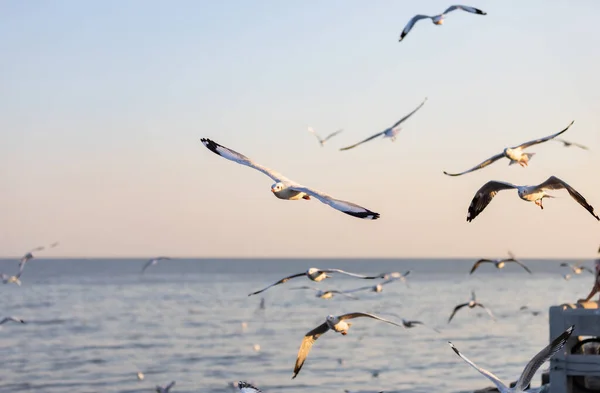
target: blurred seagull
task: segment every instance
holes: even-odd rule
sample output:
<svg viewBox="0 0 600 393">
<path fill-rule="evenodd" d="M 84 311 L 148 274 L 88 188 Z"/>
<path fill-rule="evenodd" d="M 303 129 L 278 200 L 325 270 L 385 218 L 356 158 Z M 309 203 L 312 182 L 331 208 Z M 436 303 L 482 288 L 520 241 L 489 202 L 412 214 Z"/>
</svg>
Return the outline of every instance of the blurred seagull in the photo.
<svg viewBox="0 0 600 393">
<path fill-rule="evenodd" d="M 562 275 L 563 279 L 567 281 L 570 280 L 571 276 L 570 274 L 564 274 L 566 275 Z"/>
<path fill-rule="evenodd" d="M 413 328 L 417 326 L 417 325 L 421 325 L 429 328 L 437 332 L 437 333 L 441 333 L 438 329 L 431 327 L 430 327 L 426 325 L 422 322 L 417 320 L 408 320 L 402 319 L 402 323 L 405 328 Z"/>
<path fill-rule="evenodd" d="M 395 141 L 397 135 L 401 130 L 400 124 L 409 118 L 422 107 L 427 100 L 426 97 L 418 107 L 398 121 L 395 124 L 389 128 L 353 145 L 342 148 L 339 150 L 347 150 L 351 149 L 371 140 L 383 135 L 384 138 L 391 138 L 391 141 Z"/>
<path fill-rule="evenodd" d="M 354 299 L 359 299 L 354 296 L 344 292 L 336 290 L 332 290 L 324 291 L 316 288 L 305 286 L 301 287 L 290 288 L 293 289 L 310 289 L 317 292 L 315 296 L 318 298 L 324 299 L 328 299 L 333 298 L 334 294 L 338 294 L 344 296 Z"/>
<path fill-rule="evenodd" d="M 469 222 L 476 218 L 487 206 L 499 191 L 510 189 L 517 189 L 518 195 L 522 200 L 533 202 L 543 210 L 542 202 L 543 198 L 554 198 L 545 192 L 548 190 L 566 189 L 574 200 L 576 201 L 598 220 L 600 219 L 596 214 L 593 207 L 589 205 L 582 195 L 564 181 L 554 176 L 550 176 L 546 181 L 537 185 L 527 186 L 518 186 L 510 183 L 497 181 L 490 181 L 482 186 L 477 192 L 470 204 L 468 209 L 467 220 Z"/>
<path fill-rule="evenodd" d="M 352 324 L 345 320 L 362 317 L 367 317 L 388 323 L 402 328 L 402 325 L 396 323 L 371 314 L 357 312 L 336 316 L 330 315 L 326 317 L 326 321 L 322 324 L 307 333 L 304 338 L 300 347 L 294 369 L 293 379 L 298 375 L 313 344 L 318 338 L 329 330 L 333 330 L 342 334 L 343 335 L 347 335 L 348 330 Z"/>
<path fill-rule="evenodd" d="M 137 372 L 136 377 L 137 375 L 138 380 L 140 380 L 140 381 L 144 379 L 145 377 L 143 373 L 141 372 Z"/>
<path fill-rule="evenodd" d="M 509 262 L 512 262 L 516 263 L 525 269 L 528 273 L 532 274 L 529 268 L 522 263 L 515 259 L 515 257 L 509 250 L 509 258 L 505 259 L 493 259 L 495 260 L 487 259 L 481 259 L 475 262 L 469 274 L 473 274 L 474 271 L 483 263 L 493 263 L 498 270 L 504 268 L 505 264 Z"/>
<path fill-rule="evenodd" d="M 22 272 L 26 263 L 30 260 L 34 258 L 33 252 L 40 251 L 44 250 L 45 246 L 38 246 L 28 252 L 22 257 L 21 258 L 19 264 L 19 271 Z"/>
<path fill-rule="evenodd" d="M 25 324 L 25 321 L 19 318 L 13 317 L 14 316 L 11 316 L 7 317 L 3 318 L 5 319 L 0 320 L 0 325 L 2 325 L 8 322 L 14 322 L 18 323 Z"/>
<path fill-rule="evenodd" d="M 515 393 L 527 391 L 531 381 L 536 372 L 540 367 L 544 363 L 553 357 L 566 343 L 573 331 L 574 325 L 569 328 L 533 357 L 525 367 L 521 375 L 517 381 L 514 387 L 510 388 L 505 385 L 499 378 L 492 373 L 478 366 L 463 355 L 459 351 L 450 341 L 448 343 L 457 355 L 472 367 L 491 381 L 498 389 L 500 393 Z"/>
<path fill-rule="evenodd" d="M 344 130 L 340 129 L 330 134 L 326 137 L 323 139 L 316 133 L 312 127 L 308 127 L 308 132 L 309 132 L 315 135 L 319 142 L 322 147 L 324 146 L 325 142 L 334 136 L 342 132 Z"/>
<path fill-rule="evenodd" d="M 332 277 L 327 273 L 338 273 L 343 274 L 362 279 L 376 279 L 381 277 L 379 276 L 365 276 L 353 273 L 351 273 L 338 269 L 320 269 L 312 267 L 305 272 L 292 275 L 284 278 L 258 291 L 249 294 L 248 296 L 255 295 L 264 291 L 274 286 L 282 284 L 294 278 L 298 277 L 307 276 L 311 281 L 319 282 L 327 278 Z"/>
<path fill-rule="evenodd" d="M 568 147 L 575 146 L 585 150 L 589 150 L 590 149 L 586 146 L 573 142 L 567 141 L 563 139 L 558 138 L 554 140 L 563 144 L 564 147 Z"/>
<path fill-rule="evenodd" d="M 2 273 L 0 273 L 0 280 L 2 280 L 3 284 L 7 284 L 14 283 L 18 285 L 19 286 L 21 286 L 20 275 L 21 277 L 21 272 L 17 273 L 19 274 L 13 276 Z"/>
<path fill-rule="evenodd" d="M 238 389 L 239 389 L 241 393 L 262 393 L 261 390 L 249 383 L 244 381 L 239 381 L 238 384 Z"/>
<path fill-rule="evenodd" d="M 459 9 L 471 13 L 482 15 L 487 15 L 487 13 L 483 11 L 473 7 L 461 5 L 453 5 L 448 8 L 441 14 L 433 16 L 419 14 L 411 18 L 403 30 L 399 38 L 399 42 L 403 40 L 406 35 L 408 34 L 415 24 L 418 21 L 422 19 L 431 19 L 433 24 L 438 25 L 442 25 L 444 21 L 446 15 L 450 12 Z"/>
<path fill-rule="evenodd" d="M 329 195 L 314 189 L 306 187 L 294 182 L 280 174 L 251 160 L 247 157 L 239 153 L 225 147 L 207 138 L 202 138 L 201 141 L 210 151 L 222 157 L 242 165 L 248 166 L 261 172 L 273 179 L 276 183 L 271 186 L 271 190 L 274 196 L 280 199 L 289 200 L 298 200 L 300 199 L 309 200 L 313 197 L 323 203 L 339 211 L 357 218 L 372 220 L 379 218 L 380 214 L 348 201 L 336 199 Z"/>
<path fill-rule="evenodd" d="M 475 307 L 480 307 L 484 309 L 490 316 L 493 320 L 497 320 L 494 316 L 491 311 L 482 304 L 476 301 L 475 293 L 473 290 L 471 293 L 471 299 L 469 302 L 457 305 L 454 309 L 448 320 L 448 324 L 452 320 L 457 311 L 466 306 L 467 306 L 471 309 Z"/>
<path fill-rule="evenodd" d="M 345 291 L 347 293 L 351 293 L 364 290 L 368 290 L 374 292 L 379 293 L 383 291 L 383 285 L 385 285 L 392 282 L 399 281 L 400 281 L 400 278 L 391 278 L 389 279 L 381 282 L 377 284 L 376 285 L 363 287 L 351 290 Z"/>
<path fill-rule="evenodd" d="M 168 257 L 160 256 L 162 257 L 159 257 L 148 260 L 141 270 L 141 274 L 143 274 L 146 270 L 148 268 L 151 266 L 156 265 L 159 261 L 164 260 L 169 260 L 172 258 Z"/>
<path fill-rule="evenodd" d="M 573 264 L 564 262 L 559 265 L 562 267 L 568 267 L 572 270 L 574 274 L 578 275 L 582 273 L 582 271 L 586 271 L 592 274 L 594 274 L 593 270 L 586 266 L 581 266 L 581 262 Z"/>
<path fill-rule="evenodd" d="M 163 388 L 163 387 L 157 385 L 156 388 L 156 392 L 159 393 L 169 393 L 170 389 L 175 385 L 175 381 L 172 381 L 170 384 Z"/>
<path fill-rule="evenodd" d="M 510 160 L 509 165 L 518 164 L 524 167 L 528 166 L 528 162 L 535 153 L 524 153 L 523 150 L 531 146 L 545 142 L 552 139 L 568 130 L 574 122 L 573 120 L 565 129 L 555 134 L 549 136 L 523 143 L 523 144 L 510 148 L 506 148 L 500 153 L 484 161 L 471 169 L 458 173 L 451 173 L 444 171 L 443 173 L 449 176 L 460 176 L 483 168 L 504 157 L 508 158 Z"/>
<path fill-rule="evenodd" d="M 381 276 L 381 278 L 386 279 L 395 278 L 399 279 L 404 282 L 406 282 L 406 278 L 412 271 L 413 270 L 409 270 L 404 273 L 397 272 L 383 273 Z"/>
</svg>

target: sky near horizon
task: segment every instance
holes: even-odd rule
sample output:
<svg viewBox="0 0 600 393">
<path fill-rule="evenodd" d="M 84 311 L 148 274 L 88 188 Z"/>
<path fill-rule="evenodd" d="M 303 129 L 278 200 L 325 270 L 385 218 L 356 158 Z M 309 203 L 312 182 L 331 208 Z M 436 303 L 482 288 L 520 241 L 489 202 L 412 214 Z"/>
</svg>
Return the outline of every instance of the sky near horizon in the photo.
<svg viewBox="0 0 600 393">
<path fill-rule="evenodd" d="M 453 3 L 446 1 L 371 1 L 347 0 L 286 2 L 278 1 L 66 1 L 38 2 L 17 0 L 0 2 L 0 216 L 0 256 L 19 256 L 39 244 L 62 243 L 43 256 L 307 257 L 503 257 L 509 249 L 520 257 L 593 258 L 600 242 L 600 224 L 563 190 L 553 192 L 558 198 L 544 200 L 544 210 L 519 200 L 514 190 L 500 192 L 484 212 L 469 224 L 466 220 L 467 208 L 477 189 L 490 179 L 536 185 L 552 174 L 570 183 L 600 212 L 600 53 L 597 49 L 599 1 L 473 1 L 465 3 L 487 11 L 486 17 L 454 10 L 441 27 L 421 20 L 400 44 L 397 39 L 407 21 L 417 13 L 436 15 Z M 315 201 L 282 201 L 270 194 L 271 178 L 217 156 L 199 142 L 206 136 L 300 183 L 381 213 L 379 221 L 358 220 Z M 527 150 L 536 153 L 528 168 L 509 166 L 505 158 L 479 171 L 451 179 L 441 171 L 463 171 L 508 147 L 557 132 L 576 120 L 563 138 L 590 146 L 590 152 L 550 141 Z M 377 139 L 346 152 L 337 150 L 385 129 L 416 107 L 427 96 L 428 102 L 407 122 L 395 142 Z M 306 128 L 310 125 L 322 136 L 342 127 L 344 131 L 321 148 Z"/>
</svg>

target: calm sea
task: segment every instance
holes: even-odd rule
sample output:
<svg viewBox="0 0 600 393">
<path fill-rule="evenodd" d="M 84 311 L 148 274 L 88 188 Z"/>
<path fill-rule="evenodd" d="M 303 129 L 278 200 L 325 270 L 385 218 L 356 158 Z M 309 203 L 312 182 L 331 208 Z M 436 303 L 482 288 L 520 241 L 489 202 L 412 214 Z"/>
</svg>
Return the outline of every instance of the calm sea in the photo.
<svg viewBox="0 0 600 393">
<path fill-rule="evenodd" d="M 449 339 L 469 358 L 509 382 L 516 380 L 530 357 L 548 343 L 548 306 L 574 301 L 587 295 L 594 277 L 586 272 L 565 282 L 558 261 L 525 261 L 533 272 L 532 276 L 514 264 L 499 271 L 490 265 L 483 266 L 471 276 L 467 275 L 474 260 L 286 260 L 167 260 L 149 268 L 143 277 L 139 273 L 145 260 L 123 259 L 99 260 L 52 260 L 39 258 L 29 261 L 22 278 L 23 286 L 0 285 L 0 317 L 14 315 L 26 320 L 26 325 L 7 323 L 0 328 L 0 392 L 75 393 L 98 392 L 153 392 L 155 386 L 177 381 L 171 392 L 231 392 L 230 381 L 245 380 L 253 382 L 266 393 L 284 392 L 469 392 L 491 384 L 456 356 L 446 343 Z M 312 267 L 337 268 L 364 274 L 411 270 L 407 285 L 399 281 L 385 286 L 382 293 L 358 292 L 359 301 L 338 296 L 327 300 L 316 298 L 313 291 L 289 289 L 307 284 L 322 289 L 352 289 L 377 282 L 338 276 L 315 284 L 302 276 L 254 297 L 246 295 L 286 276 Z M 428 328 L 405 329 L 368 319 L 356 319 L 347 337 L 330 332 L 318 339 L 297 379 L 291 379 L 295 358 L 304 334 L 324 321 L 328 314 L 337 315 L 354 311 L 371 312 L 392 319 L 417 319 L 441 330 L 441 335 Z M 469 301 L 471 291 L 499 317 L 496 323 L 481 310 L 462 309 L 448 325 L 447 320 L 455 305 Z M 0 272 L 13 273 L 17 271 L 17 260 L 0 260 Z M 542 313 L 536 316 L 518 309 L 523 305 Z M 146 374 L 143 382 L 136 378 L 138 370 Z M 531 386 L 540 385 L 539 372 Z M 258 308 L 264 296 L 266 309 Z"/>
</svg>

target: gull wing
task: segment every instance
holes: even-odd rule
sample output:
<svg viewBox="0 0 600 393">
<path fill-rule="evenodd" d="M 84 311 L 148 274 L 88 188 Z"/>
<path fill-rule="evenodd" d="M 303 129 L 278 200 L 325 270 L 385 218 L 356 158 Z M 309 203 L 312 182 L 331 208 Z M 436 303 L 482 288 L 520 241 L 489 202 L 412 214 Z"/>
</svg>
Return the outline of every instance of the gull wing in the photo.
<svg viewBox="0 0 600 393">
<path fill-rule="evenodd" d="M 366 139 L 353 145 L 342 148 L 340 148 L 341 151 L 346 150 L 348 150 L 358 146 L 373 139 L 378 137 L 384 134 L 386 132 L 384 131 L 378 133 L 373 135 Z"/>
<path fill-rule="evenodd" d="M 485 15 L 487 15 L 487 13 L 481 10 L 474 7 L 462 5 L 452 5 L 443 12 L 443 14 L 446 14 L 452 11 L 459 9 L 468 12 L 476 14 Z"/>
<path fill-rule="evenodd" d="M 344 293 L 351 293 L 360 291 L 365 290 L 369 290 L 373 288 L 374 286 L 370 285 L 372 286 L 367 286 L 354 289 L 344 291 L 346 292 Z"/>
<path fill-rule="evenodd" d="M 562 180 L 554 176 L 551 176 L 545 181 L 537 186 L 536 189 L 541 190 L 547 189 L 551 190 L 562 189 L 562 188 L 566 189 L 574 200 L 576 201 L 598 220 L 600 220 L 600 217 L 594 212 L 594 208 L 588 204 L 586 200 L 581 194 L 568 184 Z"/>
<path fill-rule="evenodd" d="M 175 381 L 172 381 L 171 383 L 164 388 L 164 392 L 167 393 L 168 393 L 171 388 L 175 385 Z"/>
<path fill-rule="evenodd" d="M 343 130 L 344 129 L 340 129 L 336 131 L 335 131 L 327 136 L 321 141 L 324 142 L 325 142 L 336 135 L 342 132 Z"/>
<path fill-rule="evenodd" d="M 508 393 L 510 390 L 499 378 L 489 371 L 479 367 L 462 354 L 450 341 L 448 343 L 456 354 L 472 367 L 491 381 L 498 389 L 500 393 Z"/>
<path fill-rule="evenodd" d="M 392 129 L 395 128 L 403 122 L 409 118 L 415 113 L 424 105 L 427 100 L 427 96 L 418 107 L 408 114 L 399 120 L 391 127 Z"/>
<path fill-rule="evenodd" d="M 374 319 L 394 325 L 399 327 L 403 327 L 402 325 L 386 319 L 376 316 L 372 314 L 357 312 L 353 313 L 350 313 L 342 315 L 338 317 L 340 320 L 344 320 L 362 317 L 366 317 Z"/>
<path fill-rule="evenodd" d="M 504 262 L 513 262 L 519 265 L 529 273 L 532 274 L 531 270 L 524 264 L 516 259 L 511 258 L 509 259 L 504 260 Z"/>
<path fill-rule="evenodd" d="M 444 171 L 442 172 L 446 175 L 451 176 L 460 176 L 474 171 L 483 168 L 504 157 L 505 157 L 504 153 L 503 152 L 489 158 L 472 168 L 462 172 L 456 173 L 451 173 Z"/>
<path fill-rule="evenodd" d="M 589 148 L 588 147 L 574 142 L 568 141 L 565 140 L 560 138 L 556 138 L 555 141 L 562 143 L 565 147 L 574 146 L 578 147 L 585 150 L 589 150 Z"/>
<path fill-rule="evenodd" d="M 482 304 L 478 302 L 476 302 L 475 306 L 483 308 L 494 321 L 496 320 L 496 319 L 492 312 L 486 307 Z"/>
<path fill-rule="evenodd" d="M 489 204 L 499 191 L 504 190 L 517 188 L 518 187 L 510 183 L 495 181 L 489 181 L 479 189 L 469 205 L 467 217 L 467 221 L 469 222 L 476 218 L 487 206 Z"/>
<path fill-rule="evenodd" d="M 329 292 L 342 295 L 353 299 L 358 299 L 357 297 L 350 294 L 346 291 L 332 290 L 333 291 L 329 291 Z"/>
<path fill-rule="evenodd" d="M 381 278 L 381 276 L 366 276 L 358 274 L 347 272 L 340 269 L 320 269 L 321 272 L 328 273 L 338 273 L 347 275 L 358 278 L 365 279 L 374 279 Z"/>
<path fill-rule="evenodd" d="M 282 284 L 293 278 L 304 276 L 306 275 L 305 271 L 304 273 L 300 273 L 289 276 L 282 279 L 258 291 L 249 294 L 248 296 L 250 296 L 258 294 L 274 286 Z"/>
<path fill-rule="evenodd" d="M 472 268 L 469 274 L 471 274 L 483 263 L 491 263 L 495 262 L 489 259 L 481 259 L 477 261 L 476 261 L 472 267 Z"/>
<path fill-rule="evenodd" d="M 351 202 L 336 199 L 329 195 L 314 189 L 298 185 L 289 186 L 290 189 L 307 194 L 317 199 L 321 202 L 337 210 L 354 217 L 363 219 L 374 220 L 379 218 L 380 214 L 353 203 Z"/>
<path fill-rule="evenodd" d="M 302 367 L 308 354 L 310 351 L 314 343 L 320 336 L 328 331 L 329 327 L 326 322 L 308 332 L 304 337 L 299 350 L 296 361 L 294 369 L 294 374 L 292 379 L 296 378 Z"/>
<path fill-rule="evenodd" d="M 287 182 L 291 181 L 279 173 L 255 162 L 240 153 L 223 146 L 207 138 L 202 138 L 201 141 L 209 150 L 222 157 L 242 165 L 248 166 L 261 172 L 268 176 L 276 182 Z"/>
<path fill-rule="evenodd" d="M 534 375 L 541 365 L 551 358 L 564 346 L 574 330 L 574 325 L 572 325 L 559 336 L 553 340 L 550 344 L 543 349 L 531 359 L 524 369 L 521 375 L 517 381 L 515 387 L 514 386 L 515 391 L 523 391 L 530 383 Z"/>
<path fill-rule="evenodd" d="M 250 383 L 243 381 L 239 381 L 238 384 L 238 389 L 239 389 L 241 393 L 255 393 L 260 392 L 262 391 Z"/>
<path fill-rule="evenodd" d="M 457 311 L 464 307 L 468 305 L 470 303 L 464 303 L 456 306 L 453 310 L 449 318 L 447 323 L 451 323 L 450 322 L 453 318 Z"/>
<path fill-rule="evenodd" d="M 155 259 L 151 259 L 146 262 L 146 263 L 143 267 L 141 273 L 142 274 L 144 273 L 146 269 L 152 265 L 156 264 L 159 261 Z"/>
<path fill-rule="evenodd" d="M 408 34 L 418 20 L 429 18 L 430 19 L 433 17 L 426 15 L 418 14 L 411 18 L 404 28 L 399 38 L 399 42 L 403 40 L 406 35 Z"/>
<path fill-rule="evenodd" d="M 312 133 L 318 140 L 322 145 L 324 141 L 317 133 L 316 133 L 312 127 L 308 127 L 308 132 Z"/>
<path fill-rule="evenodd" d="M 574 122 L 573 120 L 566 128 L 556 133 L 549 136 L 533 140 L 514 147 L 512 148 L 515 149 L 520 149 L 522 150 L 528 147 L 545 142 L 554 138 L 567 131 L 571 126 Z"/>
</svg>

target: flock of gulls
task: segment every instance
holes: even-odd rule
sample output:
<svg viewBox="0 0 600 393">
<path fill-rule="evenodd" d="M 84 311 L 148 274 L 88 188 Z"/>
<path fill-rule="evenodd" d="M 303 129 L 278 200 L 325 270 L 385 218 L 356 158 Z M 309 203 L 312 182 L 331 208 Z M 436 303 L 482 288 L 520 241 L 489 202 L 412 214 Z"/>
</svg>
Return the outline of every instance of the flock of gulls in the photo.
<svg viewBox="0 0 600 393">
<path fill-rule="evenodd" d="M 358 204 L 340 199 L 318 190 L 296 183 L 277 172 L 256 162 L 244 155 L 207 138 L 200 139 L 208 150 L 226 159 L 259 171 L 273 180 L 271 191 L 276 198 L 287 200 L 308 200 L 315 199 L 330 207 L 353 217 L 370 220 L 378 219 L 380 214 Z M 492 180 L 483 185 L 475 194 L 468 208 L 467 221 L 472 221 L 486 208 L 499 191 L 515 189 L 522 200 L 533 202 L 543 210 L 543 198 L 552 198 L 548 191 L 565 189 L 575 201 L 585 208 L 596 220 L 600 220 L 593 208 L 580 193 L 564 181 L 554 176 L 536 185 L 516 185 L 506 182 Z M 304 277 L 317 284 L 338 274 L 365 280 L 381 279 L 379 283 L 350 290 L 324 290 L 306 285 L 290 289 L 312 290 L 318 298 L 329 299 L 336 295 L 357 299 L 354 293 L 363 291 L 382 292 L 385 285 L 397 282 L 407 283 L 406 279 L 410 272 L 390 272 L 367 276 L 338 269 L 324 269 L 312 267 L 306 271 L 290 275 L 248 295 L 253 296 L 297 278 Z M 320 337 L 330 331 L 346 336 L 354 319 L 365 318 L 402 328 L 414 328 L 418 326 L 426 326 L 422 321 L 408 320 L 393 321 L 370 313 L 352 312 L 340 315 L 328 315 L 320 325 L 309 330 L 302 339 L 293 368 L 292 380 L 298 376 L 313 346 Z M 523 392 L 528 390 L 531 381 L 538 368 L 563 347 L 574 330 L 572 325 L 530 360 L 514 387 L 508 387 L 492 373 L 478 366 L 466 357 L 449 341 L 450 348 L 464 361 L 494 383 L 501 393 Z M 457 173 L 443 172 L 447 176 L 461 176 L 482 169 L 503 158 L 509 159 L 509 165 L 517 164 L 526 168 L 535 153 L 524 151 L 529 147 L 552 141 L 560 142 L 567 148 L 573 146 L 588 150 L 586 146 L 556 138 L 568 130 L 574 124 L 573 120 L 567 127 L 556 133 L 511 147 L 506 148 L 472 168 Z M 411 18 L 402 31 L 398 41 L 403 41 L 419 20 L 430 19 L 434 25 L 442 25 L 449 12 L 460 10 L 477 15 L 488 15 L 484 11 L 470 6 L 452 5 L 439 15 L 432 16 L 419 14 Z M 416 108 L 388 128 L 354 144 L 341 148 L 340 151 L 347 151 L 379 137 L 388 138 L 393 142 L 401 130 L 400 126 L 426 104 L 426 97 Z M 39 246 L 27 252 L 19 261 L 18 270 L 15 275 L 0 273 L 1 283 L 21 285 L 21 277 L 27 262 L 34 258 L 33 253 L 58 246 L 57 241 L 47 247 Z M 516 264 L 532 275 L 532 271 L 509 251 L 509 257 L 501 259 L 480 259 L 475 262 L 468 274 L 472 274 L 486 264 L 493 264 L 496 269 L 503 269 L 508 262 Z M 470 300 L 455 306 L 450 313 L 447 323 L 451 322 L 459 310 L 480 308 L 486 311 L 490 318 L 497 320 L 492 311 L 476 299 L 475 292 L 472 290 Z M 260 389 L 245 381 L 238 381 L 237 388 L 243 393 L 260 393 Z M 560 265 L 577 275 L 584 271 L 595 274 L 589 267 L 564 263 Z M 309 126 L 308 131 L 314 135 L 321 146 L 341 133 L 341 129 L 322 138 Z M 149 260 L 142 266 L 140 274 L 160 262 L 170 260 L 170 257 L 161 256 Z M 156 386 L 156 393 L 168 393 L 175 385 L 175 380 L 165 386 Z M 12 316 L 0 319 L 0 326 L 9 322 L 26 323 L 22 319 Z M 144 379 L 144 374 L 138 371 L 137 376 L 140 381 Z M 565 274 L 564 278 L 569 279 L 571 274 Z M 264 309 L 264 297 L 260 307 Z M 525 305 L 520 310 L 528 310 Z"/>
</svg>

